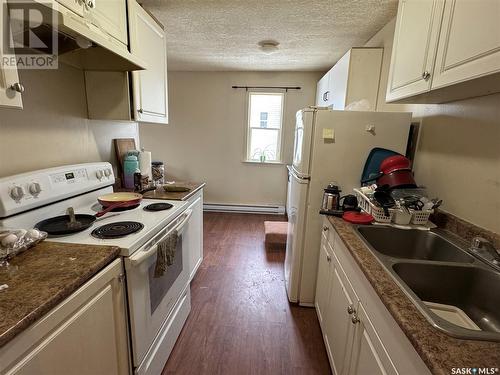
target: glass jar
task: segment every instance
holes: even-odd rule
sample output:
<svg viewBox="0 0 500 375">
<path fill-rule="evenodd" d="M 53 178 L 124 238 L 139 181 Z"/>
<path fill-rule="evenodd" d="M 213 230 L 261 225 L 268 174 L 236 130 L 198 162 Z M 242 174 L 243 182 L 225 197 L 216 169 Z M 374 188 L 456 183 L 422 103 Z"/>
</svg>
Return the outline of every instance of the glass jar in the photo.
<svg viewBox="0 0 500 375">
<path fill-rule="evenodd" d="M 153 161 L 151 164 L 151 168 L 153 184 L 157 186 L 162 185 L 164 184 L 165 180 L 165 174 L 164 163 L 160 161 Z"/>
</svg>

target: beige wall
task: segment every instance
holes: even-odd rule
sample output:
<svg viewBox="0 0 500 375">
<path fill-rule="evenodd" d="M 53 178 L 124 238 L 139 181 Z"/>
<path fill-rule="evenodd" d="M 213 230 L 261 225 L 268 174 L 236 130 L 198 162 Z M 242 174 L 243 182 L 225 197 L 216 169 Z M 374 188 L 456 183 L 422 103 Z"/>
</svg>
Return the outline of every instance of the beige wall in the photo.
<svg viewBox="0 0 500 375">
<path fill-rule="evenodd" d="M 66 164 L 99 161 L 114 161 L 114 150 L 112 146 L 112 139 L 122 137 L 138 137 L 137 124 L 130 122 L 109 122 L 87 120 L 86 104 L 83 72 L 61 64 L 59 69 L 54 71 L 20 71 L 20 80 L 27 89 L 23 95 L 24 110 L 0 108 L 0 177 L 7 176 L 36 169 L 45 168 Z"/>
<path fill-rule="evenodd" d="M 282 85 L 302 86 L 302 91 L 289 91 L 286 95 L 284 121 L 284 152 L 285 162 L 290 162 L 293 146 L 293 130 L 295 122 L 295 112 L 300 108 L 314 104 L 316 85 L 321 73 L 296 73 L 218 72 L 169 72 L 169 101 L 170 122 L 169 126 L 159 125 L 140 125 L 140 136 L 142 146 L 153 152 L 153 158 L 166 162 L 167 176 L 171 179 L 184 179 L 207 182 L 204 199 L 209 203 L 284 205 L 286 200 L 286 165 L 258 165 L 242 162 L 243 158 L 246 126 L 246 90 L 231 89 L 231 85 L 263 85 L 267 86 Z"/>
<path fill-rule="evenodd" d="M 415 172 L 417 183 L 427 186 L 432 195 L 438 196 L 444 200 L 443 209 L 475 224 L 500 234 L 500 94 L 486 96 L 444 104 L 432 105 L 401 105 L 384 103 L 395 23 L 394 19 L 389 23 L 365 45 L 371 47 L 384 47 L 384 57 L 379 96 L 378 111 L 412 111 L 415 118 L 421 119 L 422 126 L 419 146 L 415 162 Z"/>
</svg>

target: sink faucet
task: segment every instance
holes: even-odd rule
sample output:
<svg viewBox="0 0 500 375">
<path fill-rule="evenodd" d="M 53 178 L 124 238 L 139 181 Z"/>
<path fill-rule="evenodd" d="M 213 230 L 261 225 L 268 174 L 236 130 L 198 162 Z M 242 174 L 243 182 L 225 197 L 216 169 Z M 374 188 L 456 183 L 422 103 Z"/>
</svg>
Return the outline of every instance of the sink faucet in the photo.
<svg viewBox="0 0 500 375">
<path fill-rule="evenodd" d="M 495 248 L 492 243 L 484 238 L 480 237 L 474 237 L 471 242 L 470 250 L 474 253 L 481 257 L 482 259 L 495 265 L 500 267 L 500 250 Z"/>
</svg>

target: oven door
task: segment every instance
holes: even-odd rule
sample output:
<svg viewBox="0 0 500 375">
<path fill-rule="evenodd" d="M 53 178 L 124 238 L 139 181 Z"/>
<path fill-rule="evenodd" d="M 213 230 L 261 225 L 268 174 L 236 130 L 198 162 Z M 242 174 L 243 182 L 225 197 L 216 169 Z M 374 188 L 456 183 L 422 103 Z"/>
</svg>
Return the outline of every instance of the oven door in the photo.
<svg viewBox="0 0 500 375">
<path fill-rule="evenodd" d="M 192 210 L 188 209 L 164 229 L 154 238 L 125 260 L 129 309 L 134 367 L 138 367 L 163 324 L 183 291 L 189 282 L 189 255 L 187 245 L 188 225 L 192 215 Z M 155 278 L 154 273 L 157 257 L 157 244 L 168 237 L 176 229 L 178 233 L 178 241 L 173 264 L 168 267 L 163 276 Z"/>
</svg>

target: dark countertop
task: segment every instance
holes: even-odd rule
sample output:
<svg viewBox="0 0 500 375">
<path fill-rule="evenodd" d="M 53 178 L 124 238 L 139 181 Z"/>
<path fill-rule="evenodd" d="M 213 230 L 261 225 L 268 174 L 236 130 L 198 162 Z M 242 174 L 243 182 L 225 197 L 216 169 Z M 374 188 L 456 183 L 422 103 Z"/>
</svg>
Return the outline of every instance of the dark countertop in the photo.
<svg viewBox="0 0 500 375">
<path fill-rule="evenodd" d="M 500 367 L 500 343 L 484 341 L 459 339 L 449 336 L 433 327 L 417 309 L 375 257 L 368 248 L 356 234 L 352 225 L 339 218 L 329 216 L 329 220 L 378 295 L 425 363 L 434 374 L 451 374 L 451 369 L 457 367 Z"/>
<path fill-rule="evenodd" d="M 185 186 L 191 189 L 185 192 L 166 192 L 161 186 L 155 190 L 144 193 L 143 198 L 148 199 L 173 200 L 179 200 L 184 201 L 188 199 L 198 191 L 204 187 L 205 183 L 192 182 L 184 181 L 176 181 L 175 184 Z"/>
<path fill-rule="evenodd" d="M 93 276 L 119 256 L 119 247 L 69 244 L 44 241 L 10 260 L 10 267 L 0 267 L 0 285 L 7 284 L 8 288 L 0 291 L 0 348 L 69 296 Z"/>
</svg>

